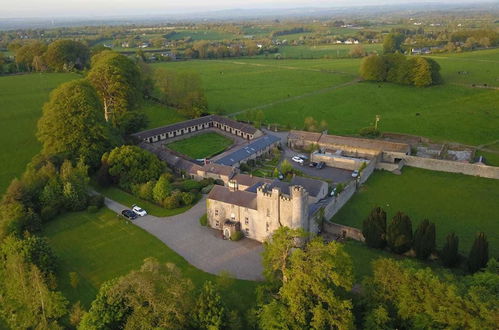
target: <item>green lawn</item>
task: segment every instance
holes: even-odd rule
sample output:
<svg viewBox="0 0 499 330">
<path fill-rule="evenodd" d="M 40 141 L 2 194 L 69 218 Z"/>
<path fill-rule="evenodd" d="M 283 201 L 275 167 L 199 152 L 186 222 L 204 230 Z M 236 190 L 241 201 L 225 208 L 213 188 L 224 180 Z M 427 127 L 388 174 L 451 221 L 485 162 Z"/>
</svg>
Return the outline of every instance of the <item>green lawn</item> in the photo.
<svg viewBox="0 0 499 330">
<path fill-rule="evenodd" d="M 94 189 L 95 189 L 102 194 L 107 197 L 127 207 L 131 208 L 132 205 L 138 205 L 147 211 L 149 214 L 160 217 L 164 217 L 173 216 L 182 213 L 186 211 L 192 207 L 192 205 L 170 210 L 157 205 L 148 201 L 143 200 L 132 195 L 114 186 L 103 188 L 97 185 L 94 185 Z"/>
<path fill-rule="evenodd" d="M 36 124 L 41 114 L 41 110 L 44 103 L 48 98 L 50 91 L 62 83 L 80 77 L 75 74 L 65 74 L 53 73 L 47 74 L 35 73 L 31 74 L 8 76 L 0 76 L 0 140 L 4 149 L 0 155 L 0 195 L 2 194 L 12 179 L 23 172 L 26 165 L 40 149 L 40 145 L 35 136 L 36 130 Z"/>
<path fill-rule="evenodd" d="M 86 308 L 94 298 L 100 286 L 103 282 L 125 274 L 131 270 L 139 268 L 145 258 L 154 257 L 163 262 L 171 262 L 178 266 L 186 277 L 190 278 L 198 288 L 206 280 L 216 281 L 217 277 L 199 270 L 191 265 L 184 259 L 153 236 L 113 213 L 109 209 L 102 208 L 97 214 L 91 214 L 84 212 L 67 214 L 59 217 L 46 225 L 43 234 L 49 238 L 51 245 L 60 259 L 61 269 L 58 277 L 59 288 L 72 303 L 80 300 Z M 228 303 L 243 311 L 254 304 L 255 299 L 254 292 L 257 282 L 235 280 L 230 289 L 238 293 L 237 300 L 230 294 Z M 75 272 L 79 274 L 80 283 L 76 290 L 69 285 L 69 272 Z"/>
<path fill-rule="evenodd" d="M 279 54 L 284 58 L 295 58 L 299 59 L 302 58 L 306 59 L 315 58 L 344 58 L 349 56 L 349 53 L 352 48 L 360 45 L 347 45 L 342 44 L 338 45 L 330 45 L 308 46 L 284 46 L 279 48 Z M 382 44 L 359 44 L 368 52 L 382 52 Z M 292 40 L 291 35 L 288 39 L 286 36 L 282 36 L 283 38 L 288 40 Z M 274 56 L 272 54 L 268 56 Z"/>
<path fill-rule="evenodd" d="M 212 132 L 204 133 L 185 139 L 173 142 L 166 145 L 169 149 L 173 150 L 194 159 L 198 159 L 209 158 L 222 152 L 233 144 L 233 140 L 225 136 Z"/>
<path fill-rule="evenodd" d="M 151 101 L 147 102 L 144 102 L 141 107 L 141 110 L 144 111 L 147 116 L 149 121 L 146 129 L 150 129 L 154 128 L 168 125 L 173 124 L 177 122 L 183 121 L 187 119 L 174 109 L 165 106 Z"/>
<path fill-rule="evenodd" d="M 448 233 L 454 231 L 460 238 L 460 250 L 463 254 L 467 255 L 477 232 L 482 231 L 488 235 L 490 255 L 498 257 L 499 253 L 499 221 L 499 180 L 487 179 L 457 174 L 445 173 L 405 167 L 401 176 L 386 172 L 377 170 L 368 181 L 340 211 L 331 221 L 359 228 L 373 207 L 380 206 L 387 211 L 389 221 L 397 211 L 402 211 L 411 217 L 414 230 L 419 222 L 426 218 L 436 224 L 437 238 L 437 246 L 441 248 Z"/>
</svg>

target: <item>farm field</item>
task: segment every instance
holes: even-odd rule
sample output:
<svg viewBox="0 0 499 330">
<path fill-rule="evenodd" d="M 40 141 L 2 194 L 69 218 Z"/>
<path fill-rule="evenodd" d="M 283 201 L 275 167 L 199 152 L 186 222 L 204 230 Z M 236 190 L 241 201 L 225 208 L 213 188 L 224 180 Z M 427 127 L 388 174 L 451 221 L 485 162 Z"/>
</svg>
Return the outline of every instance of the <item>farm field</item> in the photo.
<svg viewBox="0 0 499 330">
<path fill-rule="evenodd" d="M 167 38 L 173 40 L 179 40 L 184 39 L 189 37 L 195 40 L 222 40 L 226 39 L 230 40 L 237 37 L 236 35 L 228 32 L 224 32 L 212 30 L 179 30 L 175 31 L 176 32 Z"/>
<path fill-rule="evenodd" d="M 387 220 L 390 221 L 397 211 L 402 211 L 411 217 L 414 231 L 419 222 L 426 218 L 436 224 L 437 240 L 437 247 L 442 247 L 447 234 L 453 231 L 459 236 L 459 248 L 462 253 L 467 255 L 477 232 L 482 231 L 488 234 L 490 257 L 499 256 L 499 236 L 495 235 L 499 230 L 499 181 L 457 174 L 445 173 L 405 167 L 400 176 L 381 171 L 376 171 L 354 197 L 333 217 L 331 221 L 359 228 L 373 207 L 380 206 L 387 212 Z"/>
<path fill-rule="evenodd" d="M 198 159 L 209 158 L 222 152 L 227 148 L 232 145 L 233 141 L 228 137 L 212 132 L 200 134 L 189 138 L 173 142 L 166 145 L 168 148 L 185 155 L 193 159 Z"/>
<path fill-rule="evenodd" d="M 36 130 L 36 123 L 41 115 L 44 102 L 48 100 L 49 92 L 62 83 L 80 77 L 75 74 L 59 73 L 43 74 L 32 74 L 9 76 L 0 76 L 0 139 L 3 143 L 3 150 L 0 156 L 0 194 L 1 196 L 12 179 L 24 172 L 25 166 L 40 149 L 40 145 L 35 136 Z"/>
<path fill-rule="evenodd" d="M 174 109 L 165 106 L 151 101 L 146 101 L 141 106 L 141 110 L 144 111 L 147 116 L 148 120 L 148 125 L 145 129 L 150 129 L 154 128 L 168 125 L 173 124 L 177 122 L 182 121 L 187 119 Z"/>
<path fill-rule="evenodd" d="M 299 68 L 283 68 L 276 66 L 268 66 L 269 62 L 264 60 L 236 59 L 232 60 L 212 60 L 180 62 L 153 64 L 153 67 L 161 67 L 173 70 L 182 71 L 199 72 L 202 79 L 210 110 L 214 112 L 220 110 L 231 113 L 250 108 L 278 100 L 300 95 L 348 82 L 354 79 L 353 75 L 324 73 L 319 71 Z"/>
<path fill-rule="evenodd" d="M 131 270 L 139 268 L 145 258 L 154 257 L 161 262 L 169 262 L 173 263 L 182 270 L 183 275 L 191 279 L 196 286 L 200 287 L 204 281 L 209 280 L 216 282 L 218 277 L 201 271 L 191 265 L 184 259 L 153 236 L 119 217 L 108 209 L 101 209 L 98 213 L 90 214 L 85 212 L 71 213 L 61 216 L 46 225 L 43 234 L 48 237 L 51 245 L 60 259 L 60 265 L 59 288 L 72 303 L 79 300 L 87 309 L 102 283 L 118 276 L 124 275 Z M 247 306 L 253 306 L 256 282 L 235 280 L 229 289 L 239 293 L 237 299 L 230 300 L 232 305 L 246 312 Z M 69 281 L 69 272 L 76 272 L 80 280 L 78 288 L 71 288 Z"/>
<path fill-rule="evenodd" d="M 349 53 L 352 48 L 359 45 L 346 45 L 340 44 L 338 45 L 330 45 L 308 46 L 283 46 L 279 48 L 279 53 L 281 57 L 286 59 L 293 58 L 299 59 L 304 58 L 302 59 L 333 58 L 344 58 L 349 56 Z M 382 44 L 358 44 L 363 47 L 366 52 L 382 52 Z M 291 38 L 284 38 L 285 36 L 281 37 L 285 39 L 292 40 Z"/>
</svg>

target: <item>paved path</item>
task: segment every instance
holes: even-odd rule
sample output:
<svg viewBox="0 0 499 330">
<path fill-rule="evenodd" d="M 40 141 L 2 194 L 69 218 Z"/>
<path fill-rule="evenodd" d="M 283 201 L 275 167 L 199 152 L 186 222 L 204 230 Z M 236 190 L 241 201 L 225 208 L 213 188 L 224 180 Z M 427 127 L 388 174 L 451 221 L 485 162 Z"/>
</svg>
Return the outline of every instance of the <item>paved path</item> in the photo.
<svg viewBox="0 0 499 330">
<path fill-rule="evenodd" d="M 206 211 L 206 197 L 204 197 L 196 205 L 184 213 L 170 217 L 157 217 L 149 215 L 132 221 L 132 223 L 142 228 L 159 239 L 170 248 L 186 259 L 189 263 L 198 268 L 209 273 L 216 274 L 227 272 L 236 278 L 248 280 L 263 280 L 263 268 L 261 262 L 261 253 L 263 249 L 261 244 L 250 239 L 245 239 L 235 242 L 222 239 L 219 231 L 204 227 L 199 224 L 199 219 Z M 105 203 L 108 208 L 119 214 L 126 207 L 106 197 Z"/>
</svg>

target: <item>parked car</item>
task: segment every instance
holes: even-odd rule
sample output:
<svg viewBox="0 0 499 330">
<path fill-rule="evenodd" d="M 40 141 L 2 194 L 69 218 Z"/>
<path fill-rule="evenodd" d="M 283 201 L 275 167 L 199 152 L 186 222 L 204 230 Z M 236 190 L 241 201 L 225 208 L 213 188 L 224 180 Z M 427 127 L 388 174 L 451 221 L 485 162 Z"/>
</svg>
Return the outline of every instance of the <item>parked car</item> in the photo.
<svg viewBox="0 0 499 330">
<path fill-rule="evenodd" d="M 331 192 L 330 195 L 332 197 L 336 196 L 337 192 L 337 188 L 335 187 L 334 187 Z"/>
<path fill-rule="evenodd" d="M 278 174 L 278 179 L 281 180 L 285 179 L 284 178 L 284 175 L 281 173 Z"/>
<path fill-rule="evenodd" d="M 352 173 L 352 177 L 355 178 L 357 178 L 359 175 L 359 171 L 358 170 L 354 170 Z"/>
<path fill-rule="evenodd" d="M 310 162 L 309 165 L 311 167 L 315 167 L 319 164 L 316 162 Z"/>
<path fill-rule="evenodd" d="M 300 154 L 296 156 L 304 160 L 308 160 L 308 157 L 304 155 Z"/>
<path fill-rule="evenodd" d="M 297 156 L 293 156 L 295 157 L 292 157 L 292 161 L 294 161 L 295 162 L 303 165 L 304 161 L 303 159 Z"/>
<path fill-rule="evenodd" d="M 136 205 L 132 205 L 132 211 L 139 216 L 146 216 L 147 214 L 147 212 L 143 209 L 140 207 Z"/>
<path fill-rule="evenodd" d="M 122 215 L 126 218 L 130 220 L 133 220 L 137 218 L 139 216 L 131 210 L 127 209 L 126 209 L 122 211 Z"/>
<path fill-rule="evenodd" d="M 324 168 L 325 164 L 325 162 L 319 162 L 316 166 L 317 169 L 321 169 Z"/>
</svg>

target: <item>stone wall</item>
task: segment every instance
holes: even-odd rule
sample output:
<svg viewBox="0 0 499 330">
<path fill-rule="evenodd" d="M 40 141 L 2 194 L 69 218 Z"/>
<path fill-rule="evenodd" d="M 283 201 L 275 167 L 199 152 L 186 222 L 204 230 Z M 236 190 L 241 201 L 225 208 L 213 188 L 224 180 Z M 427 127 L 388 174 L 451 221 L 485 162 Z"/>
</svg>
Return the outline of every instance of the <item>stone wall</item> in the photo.
<svg viewBox="0 0 499 330">
<path fill-rule="evenodd" d="M 326 221 L 324 224 L 323 230 L 327 233 L 336 236 L 344 238 L 348 238 L 364 242 L 365 240 L 361 230 L 356 228 L 351 227 L 344 225 L 339 224 Z"/>
<path fill-rule="evenodd" d="M 369 178 L 376 168 L 377 164 L 379 161 L 381 157 L 381 154 L 378 154 L 375 158 L 369 161 L 366 167 L 360 174 L 360 176 L 359 183 L 362 184 L 367 181 L 368 177 Z"/>
<path fill-rule="evenodd" d="M 435 159 L 412 156 L 404 156 L 405 165 L 420 168 L 437 171 L 456 173 L 495 179 L 499 179 L 499 167 L 490 166 L 477 164 L 473 164 L 461 162 Z"/>
<path fill-rule="evenodd" d="M 345 188 L 342 192 L 335 197 L 331 199 L 331 201 L 325 206 L 324 211 L 324 215 L 326 219 L 331 219 L 349 200 L 354 194 L 356 190 L 356 182 L 352 180 Z"/>
<path fill-rule="evenodd" d="M 311 160 L 315 162 L 323 162 L 328 166 L 342 169 L 351 170 L 357 170 L 361 167 L 362 163 L 366 162 L 366 163 L 370 160 L 365 159 L 346 157 L 327 152 L 323 153 L 314 152 L 311 156 Z"/>
</svg>

